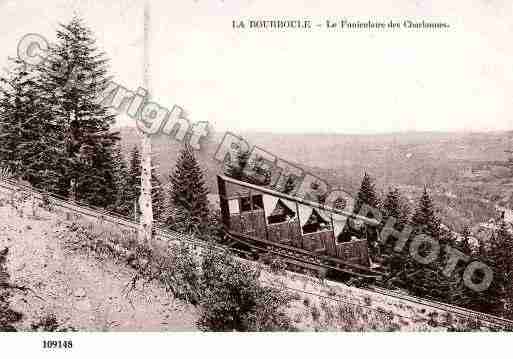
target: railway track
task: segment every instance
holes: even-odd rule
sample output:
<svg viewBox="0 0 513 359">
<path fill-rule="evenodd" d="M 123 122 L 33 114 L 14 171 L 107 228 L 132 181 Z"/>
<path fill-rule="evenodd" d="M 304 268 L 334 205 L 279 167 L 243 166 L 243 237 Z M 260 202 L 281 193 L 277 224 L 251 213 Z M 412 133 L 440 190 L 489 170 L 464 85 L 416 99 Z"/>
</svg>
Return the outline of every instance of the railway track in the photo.
<svg viewBox="0 0 513 359">
<path fill-rule="evenodd" d="M 25 191 L 35 198 L 41 200 L 45 197 L 51 200 L 51 206 L 58 207 L 67 210 L 77 215 L 90 217 L 99 220 L 107 222 L 136 231 L 139 225 L 130 219 L 102 209 L 92 207 L 84 203 L 70 201 L 69 199 L 37 190 L 33 188 L 21 185 L 13 181 L 2 179 L 0 182 L 0 193 L 7 195 L 11 195 L 15 192 Z M 374 286 L 371 286 L 364 289 L 371 292 L 391 297 L 412 303 L 418 304 L 447 312 L 459 317 L 471 319 L 486 324 L 490 327 L 502 330 L 513 331 L 513 321 L 488 314 L 474 311 L 448 304 L 418 297 Z M 155 223 L 156 228 L 155 232 L 156 236 L 162 239 L 170 241 L 185 241 L 196 246 L 204 248 L 213 247 L 218 250 L 229 250 L 247 259 L 251 259 L 255 252 L 250 250 L 248 251 L 232 248 L 233 242 L 229 245 L 215 245 L 209 244 L 190 235 L 172 231 L 162 228 L 159 223 Z M 311 258 L 303 259 L 306 265 L 324 267 L 324 265 L 318 261 L 312 262 Z M 284 257 L 284 253 L 268 249 L 267 253 Z M 287 258 L 296 262 L 299 258 Z M 302 262 L 301 257 L 298 262 Z"/>
<path fill-rule="evenodd" d="M 469 318 L 481 323 L 485 323 L 489 326 L 497 329 L 501 329 L 509 331 L 513 331 L 513 321 L 488 314 L 474 311 L 464 308 L 441 302 L 434 300 L 422 298 L 396 291 L 384 289 L 376 286 L 373 286 L 368 289 L 376 293 L 388 296 L 429 307 L 447 312 L 459 317 Z"/>
</svg>

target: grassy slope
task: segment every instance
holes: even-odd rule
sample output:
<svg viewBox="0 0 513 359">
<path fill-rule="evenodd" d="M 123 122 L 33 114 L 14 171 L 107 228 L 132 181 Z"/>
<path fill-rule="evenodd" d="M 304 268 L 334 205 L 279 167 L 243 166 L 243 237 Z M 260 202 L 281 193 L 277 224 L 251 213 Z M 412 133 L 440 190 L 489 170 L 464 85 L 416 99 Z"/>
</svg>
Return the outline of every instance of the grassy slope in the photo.
<svg viewBox="0 0 513 359">
<path fill-rule="evenodd" d="M 1 221 L 0 226 L 0 247 L 8 246 L 10 250 L 8 266 L 12 283 L 33 289 L 26 294 L 16 292 L 12 302 L 14 308 L 24 314 L 24 321 L 19 325 L 19 330 L 28 330 L 31 324 L 48 315 L 53 314 L 61 325 L 83 331 L 186 331 L 195 330 L 196 311 L 193 307 L 174 299 L 156 283 L 150 283 L 131 292 L 126 292 L 126 287 L 135 273 L 130 269 L 108 261 L 100 262 L 93 258 L 67 250 L 66 243 L 69 238 L 59 218 L 48 212 L 39 211 L 40 218 L 21 218 L 8 206 L 2 206 L 0 210 Z"/>
<path fill-rule="evenodd" d="M 84 331 L 142 331 L 146 330 L 167 331 L 194 331 L 199 309 L 175 299 L 157 283 L 153 282 L 138 285 L 135 290 L 127 292 L 127 287 L 135 273 L 126 264 L 107 257 L 98 257 L 93 252 L 87 253 L 73 250 L 73 235 L 67 229 L 68 222 L 63 221 L 60 215 L 39 209 L 36 217 L 31 217 L 29 207 L 25 207 L 24 216 L 20 217 L 9 205 L 2 205 L 0 209 L 1 218 L 0 247 L 7 246 L 11 249 L 8 266 L 13 284 L 29 287 L 31 291 L 25 294 L 17 293 L 13 300 L 13 309 L 23 312 L 25 317 L 18 329 L 27 331 L 31 324 L 49 314 L 54 314 L 61 325 Z M 288 272 L 272 273 L 264 267 L 261 279 L 265 285 L 272 285 L 292 292 L 296 297 L 287 311 L 298 330 L 387 331 L 391 330 L 414 331 L 440 331 L 453 319 L 445 313 L 378 294 L 332 282 L 323 282 L 306 276 Z M 91 223 L 105 234 L 105 240 L 109 241 L 112 236 L 107 234 L 119 229 L 82 219 Z M 457 327 L 468 327 L 468 323 L 456 323 Z"/>
</svg>

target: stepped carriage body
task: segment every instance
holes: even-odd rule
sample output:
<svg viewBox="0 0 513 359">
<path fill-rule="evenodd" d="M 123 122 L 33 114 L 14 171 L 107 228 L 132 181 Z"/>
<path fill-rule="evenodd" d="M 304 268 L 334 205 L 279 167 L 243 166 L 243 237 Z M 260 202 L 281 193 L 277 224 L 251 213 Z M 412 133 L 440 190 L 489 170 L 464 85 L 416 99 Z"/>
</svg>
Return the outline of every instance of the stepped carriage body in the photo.
<svg viewBox="0 0 513 359">
<path fill-rule="evenodd" d="M 325 207 L 317 203 L 311 202 L 262 187 L 235 180 L 225 176 L 217 176 L 222 219 L 224 227 L 228 235 L 237 241 L 255 248 L 267 248 L 281 254 L 288 254 L 292 258 L 301 258 L 308 262 L 346 273 L 375 276 L 379 274 L 370 268 L 368 245 L 366 238 L 342 238 L 345 233 L 346 223 L 358 223 L 362 226 L 376 223 L 371 219 L 356 216 L 351 213 Z"/>
</svg>

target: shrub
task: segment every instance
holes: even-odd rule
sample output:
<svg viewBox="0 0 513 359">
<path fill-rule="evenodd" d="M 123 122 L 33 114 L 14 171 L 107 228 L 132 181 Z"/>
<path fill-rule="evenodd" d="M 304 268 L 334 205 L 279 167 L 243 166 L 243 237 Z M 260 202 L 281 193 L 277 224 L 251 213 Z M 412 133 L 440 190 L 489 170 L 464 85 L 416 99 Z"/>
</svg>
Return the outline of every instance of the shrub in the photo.
<svg viewBox="0 0 513 359">
<path fill-rule="evenodd" d="M 293 329 L 290 321 L 283 309 L 292 301 L 291 295 L 285 294 L 274 288 L 261 286 L 259 281 L 260 271 L 250 265 L 234 259 L 226 252 L 221 253 L 210 250 L 205 254 L 202 266 L 202 301 L 203 311 L 197 325 L 204 331 L 260 331 L 289 330 Z"/>
<path fill-rule="evenodd" d="M 39 319 L 38 321 L 31 324 L 31 331 L 48 332 L 66 332 L 70 331 L 73 332 L 77 331 L 74 327 L 64 327 L 60 325 L 55 315 L 53 314 L 47 314 Z"/>
<path fill-rule="evenodd" d="M 168 252 L 169 256 L 160 261 L 161 265 L 155 268 L 159 281 L 165 285 L 173 294 L 177 298 L 185 300 L 193 304 L 197 304 L 200 299 L 200 279 L 199 266 L 194 257 L 190 247 L 181 242 L 178 246 L 170 247 Z"/>
<path fill-rule="evenodd" d="M 11 295 L 9 291 L 9 275 L 5 267 L 6 259 L 8 252 L 8 248 L 3 249 L 5 250 L 0 251 L 0 332 L 11 332 L 16 331 L 16 328 L 12 325 L 18 322 L 23 318 L 22 314 L 15 311 L 10 308 L 10 299 Z"/>
<path fill-rule="evenodd" d="M 55 315 L 51 314 L 49 314 L 39 319 L 38 321 L 31 324 L 31 329 L 34 331 L 55 332 L 59 328 L 59 324 Z"/>
</svg>

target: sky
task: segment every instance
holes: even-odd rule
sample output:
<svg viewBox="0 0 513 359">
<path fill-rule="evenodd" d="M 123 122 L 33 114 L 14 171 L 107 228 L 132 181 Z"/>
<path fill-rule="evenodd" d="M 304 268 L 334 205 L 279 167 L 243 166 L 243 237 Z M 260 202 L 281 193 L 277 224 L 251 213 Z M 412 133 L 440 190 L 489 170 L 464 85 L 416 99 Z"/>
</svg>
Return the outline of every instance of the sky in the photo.
<svg viewBox="0 0 513 359">
<path fill-rule="evenodd" d="M 413 131 L 491 131 L 512 129 L 513 101 L 513 2 L 506 0 L 445 0 L 435 1 L 389 0 L 371 1 L 281 0 L 175 0 L 151 2 L 151 91 L 154 101 L 170 109 L 175 105 L 182 106 L 191 122 L 208 121 L 216 131 L 244 131 L 251 130 L 302 133 L 379 133 Z M 80 14 L 96 36 L 99 45 L 107 54 L 115 81 L 133 90 L 142 85 L 143 0 L 28 1 L 0 0 L 0 64 L 7 63 L 7 56 L 15 56 L 18 40 L 27 33 L 38 33 L 53 42 L 58 24 L 70 20 L 74 12 Z M 322 23 L 327 19 L 357 21 L 422 20 L 447 22 L 451 27 L 445 30 L 355 31 L 329 31 L 325 29 L 306 31 L 269 31 L 233 30 L 231 20 L 307 18 L 315 23 Z M 119 115 L 118 125 L 134 125 L 130 117 Z"/>
</svg>

